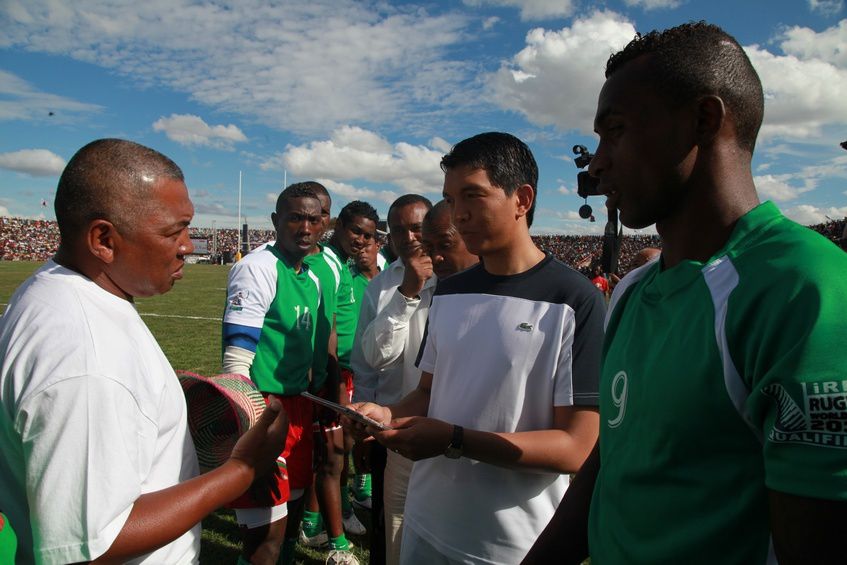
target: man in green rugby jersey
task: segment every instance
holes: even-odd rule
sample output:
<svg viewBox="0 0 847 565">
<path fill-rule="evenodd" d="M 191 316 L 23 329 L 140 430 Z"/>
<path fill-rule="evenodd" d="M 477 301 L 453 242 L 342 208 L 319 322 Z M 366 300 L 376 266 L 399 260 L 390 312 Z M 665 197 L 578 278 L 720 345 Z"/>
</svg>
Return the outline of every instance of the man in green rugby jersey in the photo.
<svg viewBox="0 0 847 565">
<path fill-rule="evenodd" d="M 321 283 L 322 309 L 318 314 L 315 341 L 315 353 L 312 371 L 311 391 L 334 402 L 350 403 L 346 384 L 342 379 L 342 356 L 349 367 L 349 351 L 352 346 L 357 310 L 353 297 L 351 276 L 346 263 L 332 246 L 318 243 L 329 227 L 332 202 L 327 189 L 318 182 L 308 181 L 297 184 L 312 189 L 321 203 L 322 227 L 320 236 L 316 238 L 304 261 Z M 327 544 L 329 549 L 328 564 L 358 565 L 358 559 L 350 552 L 351 546 L 344 533 L 365 534 L 365 528 L 351 511 L 345 520 L 343 515 L 340 485 L 346 456 L 344 434 L 335 412 L 318 408 L 313 428 L 315 436 L 315 478 L 313 487 L 308 492 L 300 541 L 310 546 Z"/>
<path fill-rule="evenodd" d="M 847 360 L 837 352 L 847 341 L 847 322 L 842 314 L 847 290 L 847 256 L 822 236 L 785 218 L 772 202 L 760 203 L 750 166 L 764 107 L 763 89 L 757 73 L 738 42 L 718 27 L 700 22 L 639 36 L 609 59 L 594 124 L 601 141 L 589 169 L 626 226 L 639 229 L 654 224 L 662 240 L 661 258 L 633 271 L 617 285 L 609 309 L 600 386 L 600 445 L 580 470 L 554 516 L 523 563 L 580 563 L 590 549 L 591 565 L 630 563 L 843 563 L 847 518 L 847 411 L 836 408 L 847 400 Z"/>
<path fill-rule="evenodd" d="M 271 218 L 276 230 L 277 241 L 253 251 L 233 266 L 228 278 L 226 307 L 223 322 L 223 372 L 248 375 L 265 397 L 277 397 L 289 416 L 289 427 L 284 449 L 277 460 L 280 470 L 273 485 L 256 484 L 244 495 L 232 503 L 242 538 L 241 562 L 275 565 L 282 545 L 282 563 L 291 563 L 298 535 L 304 490 L 312 483 L 312 426 L 315 411 L 312 402 L 299 394 L 310 387 L 315 356 L 316 332 L 324 308 L 319 279 L 305 261 L 322 231 L 321 204 L 313 190 L 306 186 L 292 185 L 281 193 Z"/>
<path fill-rule="evenodd" d="M 379 217 L 377 211 L 367 202 L 355 200 L 344 206 L 338 215 L 332 237 L 327 245 L 350 268 L 355 305 L 352 316 L 345 314 L 339 322 L 339 360 L 341 377 L 346 386 L 349 398 L 353 395 L 354 377 L 350 361 L 354 335 L 358 322 L 360 305 L 365 289 L 373 277 L 387 266 L 387 260 L 378 251 L 376 234 Z M 355 460 L 358 464 L 352 491 L 353 501 L 360 507 L 371 509 L 371 474 L 365 471 L 370 468 L 365 463 L 368 457 L 366 446 L 361 443 L 354 449 L 352 437 L 345 434 L 345 452 L 355 451 Z M 346 471 L 342 474 L 342 511 L 345 521 L 345 529 L 352 533 L 363 533 L 363 526 L 357 527 L 357 520 L 353 511 L 348 494 Z M 372 254 L 375 261 L 367 263 Z"/>
</svg>

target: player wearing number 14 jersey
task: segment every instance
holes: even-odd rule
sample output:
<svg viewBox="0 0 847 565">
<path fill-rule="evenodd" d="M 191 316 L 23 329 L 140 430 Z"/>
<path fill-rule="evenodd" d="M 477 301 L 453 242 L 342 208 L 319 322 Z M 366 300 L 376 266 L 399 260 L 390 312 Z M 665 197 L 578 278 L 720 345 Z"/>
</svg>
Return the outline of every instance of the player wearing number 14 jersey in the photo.
<svg viewBox="0 0 847 565">
<path fill-rule="evenodd" d="M 314 412 L 310 402 L 298 395 L 309 388 L 315 345 L 316 327 L 322 300 L 318 279 L 303 260 L 321 233 L 321 204 L 312 190 L 293 185 L 281 193 L 272 219 L 278 235 L 276 243 L 252 252 L 234 266 L 229 276 L 226 308 L 223 321 L 224 371 L 248 375 L 264 396 L 273 395 L 280 399 L 289 417 L 289 431 L 284 450 L 279 459 L 280 472 L 275 490 L 268 488 L 266 493 L 255 487 L 232 504 L 243 538 L 242 558 L 247 562 L 265 561 L 274 562 L 284 538 L 296 539 L 303 490 L 312 483 L 312 420 Z"/>
</svg>

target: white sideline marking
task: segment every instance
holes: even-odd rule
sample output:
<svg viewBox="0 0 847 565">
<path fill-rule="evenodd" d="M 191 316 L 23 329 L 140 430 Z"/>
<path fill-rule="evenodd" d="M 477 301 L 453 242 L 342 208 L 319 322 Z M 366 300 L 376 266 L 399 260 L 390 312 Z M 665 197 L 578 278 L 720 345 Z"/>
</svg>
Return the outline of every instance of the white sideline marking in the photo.
<svg viewBox="0 0 847 565">
<path fill-rule="evenodd" d="M 218 321 L 218 322 L 222 321 L 222 318 L 191 316 L 175 315 L 152 313 L 145 313 L 139 312 L 139 315 L 143 316 L 156 317 L 175 318 L 182 319 L 199 320 Z M 0 306 L 8 306 L 8 303 L 0 303 Z M 0 313 L 0 317 L 2 317 L 2 313 Z"/>
<path fill-rule="evenodd" d="M 193 316 L 173 315 L 153 313 L 145 313 L 139 312 L 139 315 L 143 316 L 156 317 L 175 318 L 182 319 L 201 320 L 218 321 L 218 322 L 222 321 L 222 318 L 204 317 Z"/>
</svg>

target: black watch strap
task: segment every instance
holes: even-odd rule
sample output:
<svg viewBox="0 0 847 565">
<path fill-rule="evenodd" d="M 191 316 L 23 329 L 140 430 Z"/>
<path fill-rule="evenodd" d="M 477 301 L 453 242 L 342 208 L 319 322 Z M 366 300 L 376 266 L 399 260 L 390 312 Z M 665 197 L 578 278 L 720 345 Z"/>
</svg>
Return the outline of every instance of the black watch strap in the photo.
<svg viewBox="0 0 847 565">
<path fill-rule="evenodd" d="M 461 457 L 463 453 L 463 427 L 458 425 L 454 425 L 452 435 L 451 441 L 444 454 L 447 458 L 457 459 Z"/>
</svg>

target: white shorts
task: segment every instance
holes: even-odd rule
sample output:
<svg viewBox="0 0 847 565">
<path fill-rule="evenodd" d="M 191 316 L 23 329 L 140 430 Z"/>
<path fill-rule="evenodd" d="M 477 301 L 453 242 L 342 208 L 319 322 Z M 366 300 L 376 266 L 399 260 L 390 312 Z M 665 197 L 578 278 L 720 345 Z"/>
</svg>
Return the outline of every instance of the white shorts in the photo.
<svg viewBox="0 0 847 565">
<path fill-rule="evenodd" d="M 287 516 L 287 502 L 277 506 L 260 508 L 240 508 L 234 509 L 236 521 L 239 525 L 252 529 L 276 522 Z"/>
</svg>

